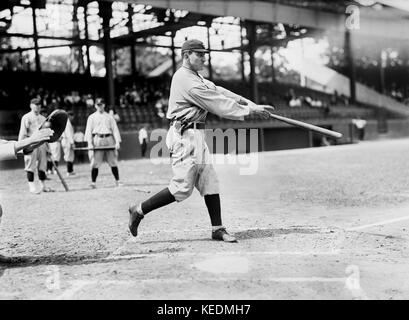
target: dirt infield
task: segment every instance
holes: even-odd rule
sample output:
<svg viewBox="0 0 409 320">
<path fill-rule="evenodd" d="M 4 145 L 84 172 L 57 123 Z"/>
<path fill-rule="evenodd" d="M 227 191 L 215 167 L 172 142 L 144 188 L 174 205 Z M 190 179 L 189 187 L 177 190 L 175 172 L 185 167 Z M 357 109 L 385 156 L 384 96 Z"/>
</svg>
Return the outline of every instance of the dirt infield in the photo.
<svg viewBox="0 0 409 320">
<path fill-rule="evenodd" d="M 101 167 L 97 190 L 89 188 L 90 173 L 87 165 L 76 166 L 77 175 L 66 179 L 71 191 L 65 192 L 57 177 L 52 175 L 50 185 L 58 192 L 29 195 L 23 170 L 1 171 L 0 199 L 4 212 L 0 236 L 0 254 L 27 257 L 28 261 L 11 266 L 0 266 L 0 299 L 332 299 L 409 299 L 409 293 L 409 160 L 409 139 L 388 141 L 367 142 L 354 145 L 260 153 L 258 174 L 249 176 L 239 175 L 239 165 L 216 165 L 220 180 L 224 223 L 239 240 L 237 245 L 210 241 L 210 221 L 203 201 L 196 190 L 190 199 L 152 212 L 143 219 L 137 239 L 131 238 L 127 230 L 128 217 L 127 208 L 131 202 L 143 199 L 166 186 L 171 175 L 169 165 L 154 165 L 147 160 L 121 161 L 119 167 L 124 186 L 116 189 L 108 165 Z"/>
</svg>

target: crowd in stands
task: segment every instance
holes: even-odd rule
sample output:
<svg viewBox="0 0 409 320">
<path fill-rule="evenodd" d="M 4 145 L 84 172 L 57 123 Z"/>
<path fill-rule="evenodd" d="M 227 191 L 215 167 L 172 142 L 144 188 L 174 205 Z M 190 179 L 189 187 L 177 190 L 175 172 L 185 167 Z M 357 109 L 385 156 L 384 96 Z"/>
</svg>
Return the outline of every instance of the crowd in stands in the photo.
<svg viewBox="0 0 409 320">
<path fill-rule="evenodd" d="M 409 106 L 409 85 L 405 87 L 399 87 L 396 83 L 392 83 L 390 87 L 390 88 L 387 89 L 387 94 L 398 101 L 403 103 L 407 106 Z"/>
</svg>

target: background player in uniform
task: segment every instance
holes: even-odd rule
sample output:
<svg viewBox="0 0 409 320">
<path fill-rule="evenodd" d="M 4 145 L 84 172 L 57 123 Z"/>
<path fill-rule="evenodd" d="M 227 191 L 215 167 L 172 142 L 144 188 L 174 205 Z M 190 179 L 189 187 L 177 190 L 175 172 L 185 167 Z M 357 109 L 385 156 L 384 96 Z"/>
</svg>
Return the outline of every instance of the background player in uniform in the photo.
<svg viewBox="0 0 409 320">
<path fill-rule="evenodd" d="M 45 142 L 45 141 L 49 140 L 53 133 L 53 130 L 48 128 L 35 131 L 33 133 L 30 137 L 17 141 L 9 141 L 0 139 L 0 161 L 7 160 L 16 159 L 17 152 L 29 146 L 36 145 L 41 142 Z M 15 262 L 13 258 L 6 257 L 0 254 L 0 263 L 11 263 Z M 0 224 L 2 219 L 3 211 L 1 205 L 0 206 Z"/>
<path fill-rule="evenodd" d="M 27 174 L 27 178 L 30 192 L 37 194 L 41 192 L 48 192 L 53 191 L 45 185 L 46 178 L 47 154 L 47 146 L 43 144 L 35 149 L 29 154 L 24 156 L 25 166 L 25 170 Z M 20 141 L 29 137 L 36 131 L 46 119 L 43 115 L 40 114 L 41 108 L 41 103 L 40 99 L 35 98 L 30 101 L 31 111 L 23 116 L 21 120 L 21 124 L 18 139 Z M 37 169 L 38 175 L 41 184 L 41 188 L 37 190 L 34 180 L 34 174 Z"/>
<path fill-rule="evenodd" d="M 63 151 L 64 155 L 64 159 L 66 163 L 67 169 L 67 176 L 75 175 L 74 168 L 73 170 L 73 165 L 75 157 L 74 146 L 75 146 L 74 139 L 74 130 L 71 121 L 73 117 L 73 113 L 68 113 L 68 117 L 66 127 L 61 137 L 61 144 Z"/>
<path fill-rule="evenodd" d="M 140 145 L 141 149 L 141 153 L 142 157 L 145 157 L 146 149 L 147 151 L 147 144 L 148 134 L 146 129 L 146 125 L 143 125 L 139 131 L 138 134 L 138 138 Z"/>
<path fill-rule="evenodd" d="M 275 109 L 271 106 L 258 105 L 244 98 L 205 79 L 197 73 L 204 67 L 206 49 L 200 40 L 187 40 L 182 47 L 183 63 L 172 78 L 167 116 L 172 122 L 166 138 L 166 143 L 172 155 L 172 166 L 173 176 L 168 187 L 164 189 L 144 202 L 130 206 L 129 211 L 130 215 L 129 226 L 132 235 L 136 237 L 139 224 L 145 215 L 151 211 L 176 201 L 182 201 L 191 195 L 195 186 L 204 198 L 208 209 L 212 226 L 212 239 L 230 242 L 236 242 L 236 238 L 228 234 L 222 223 L 218 181 L 217 175 L 210 162 L 210 154 L 204 138 L 204 124 L 208 111 L 222 117 L 235 120 L 244 120 L 244 116 L 251 114 L 257 114 L 265 118 L 269 117 L 269 112 Z"/>
<path fill-rule="evenodd" d="M 91 187 L 96 189 L 96 181 L 98 174 L 98 169 L 105 157 L 113 173 L 117 187 L 122 185 L 120 181 L 117 162 L 118 162 L 118 151 L 120 147 L 121 138 L 117 124 L 114 118 L 105 112 L 105 101 L 101 98 L 96 98 L 95 105 L 96 111 L 88 117 L 85 132 L 85 139 L 87 142 L 89 148 L 108 147 L 114 147 L 116 150 L 90 150 L 89 155 L 92 169 L 91 174 Z"/>
</svg>

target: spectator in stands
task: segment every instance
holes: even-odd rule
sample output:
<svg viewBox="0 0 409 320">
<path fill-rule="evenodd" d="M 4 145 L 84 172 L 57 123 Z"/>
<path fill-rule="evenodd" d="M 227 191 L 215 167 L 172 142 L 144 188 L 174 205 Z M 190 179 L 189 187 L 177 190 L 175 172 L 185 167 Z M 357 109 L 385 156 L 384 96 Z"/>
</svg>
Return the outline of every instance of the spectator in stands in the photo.
<svg viewBox="0 0 409 320">
<path fill-rule="evenodd" d="M 115 112 L 114 108 L 110 108 L 109 113 L 108 111 L 109 115 L 110 115 L 114 118 L 116 122 L 119 122 L 120 120 L 120 116 Z"/>
<path fill-rule="evenodd" d="M 156 102 L 155 106 L 157 115 L 161 118 L 163 119 L 165 117 L 165 113 L 167 109 L 168 101 L 168 100 L 163 97 L 162 97 Z"/>
<path fill-rule="evenodd" d="M 321 108 L 323 107 L 323 105 L 322 101 L 318 99 L 314 99 L 308 96 L 304 98 L 305 101 L 310 107 Z"/>
<path fill-rule="evenodd" d="M 300 98 L 296 96 L 294 90 L 291 88 L 288 93 L 287 95 L 288 103 L 289 107 L 300 107 L 302 106 L 302 102 Z"/>
<path fill-rule="evenodd" d="M 338 102 L 338 94 L 337 90 L 334 90 L 334 92 L 332 96 L 331 95 L 331 99 L 330 101 L 331 105 L 336 105 Z"/>
<path fill-rule="evenodd" d="M 358 133 L 358 138 L 360 141 L 364 140 L 365 131 L 365 127 L 367 123 L 367 121 L 363 119 L 362 120 L 360 116 L 358 116 L 357 119 L 352 119 L 352 124 L 355 126 Z"/>
<path fill-rule="evenodd" d="M 340 98 L 342 101 L 345 107 L 348 107 L 349 105 L 349 98 L 345 95 L 343 93 L 340 97 Z"/>
<path fill-rule="evenodd" d="M 86 98 L 85 103 L 87 107 L 93 107 L 94 105 L 94 100 L 91 94 L 88 94 Z"/>
</svg>

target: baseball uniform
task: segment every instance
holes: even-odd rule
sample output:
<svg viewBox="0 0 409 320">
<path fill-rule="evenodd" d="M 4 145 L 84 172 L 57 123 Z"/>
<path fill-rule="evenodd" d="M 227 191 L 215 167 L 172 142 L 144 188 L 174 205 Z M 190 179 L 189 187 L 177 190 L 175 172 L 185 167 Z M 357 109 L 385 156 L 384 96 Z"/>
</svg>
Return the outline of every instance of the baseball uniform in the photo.
<svg viewBox="0 0 409 320">
<path fill-rule="evenodd" d="M 40 171 L 46 171 L 47 161 L 47 146 L 44 144 L 33 150 L 31 154 L 24 156 L 25 166 L 25 171 L 33 172 L 37 169 Z M 31 136 L 34 131 L 38 130 L 41 125 L 46 119 L 43 115 L 40 114 L 36 115 L 31 111 L 22 116 L 20 130 L 18 139 L 21 140 Z"/>
<path fill-rule="evenodd" d="M 173 75 L 170 92 L 169 107 L 167 113 L 167 118 L 173 121 L 167 134 L 166 143 L 172 154 L 172 165 L 173 177 L 168 187 L 171 194 L 175 197 L 176 201 L 181 201 L 189 197 L 195 186 L 202 196 L 219 193 L 218 179 L 210 160 L 210 154 L 205 140 L 204 131 L 193 128 L 183 130 L 183 126 L 196 125 L 193 123 L 204 123 L 207 113 L 210 112 L 222 117 L 235 120 L 242 120 L 250 112 L 249 107 L 237 103 L 242 97 L 205 79 L 199 73 L 183 66 Z"/>
<path fill-rule="evenodd" d="M 62 135 L 61 144 L 63 150 L 64 156 L 64 160 L 67 162 L 73 162 L 74 160 L 74 156 L 75 156 L 73 147 L 74 145 L 74 130 L 72 125 L 69 119 L 67 119 L 67 124 L 65 129 Z"/>
<path fill-rule="evenodd" d="M 121 139 L 118 127 L 114 118 L 104 111 L 103 113 L 96 111 L 88 117 L 85 133 L 85 140 L 88 141 L 90 147 L 114 147 L 116 143 L 121 142 Z M 94 151 L 94 155 L 91 159 L 91 164 L 92 168 L 98 168 L 103 161 L 105 155 L 109 165 L 112 167 L 117 167 L 118 154 L 118 150 L 109 150 L 103 151 L 97 150 L 99 151 Z"/>
</svg>

